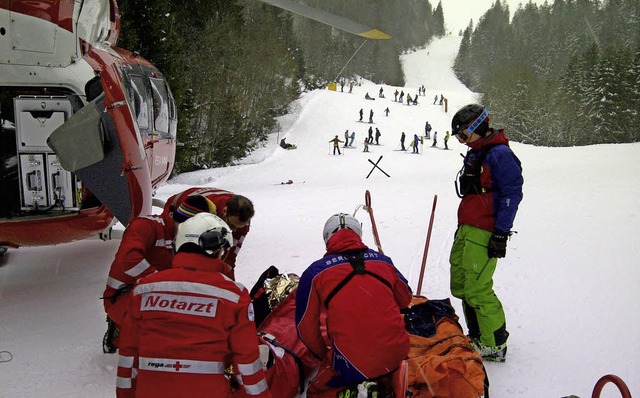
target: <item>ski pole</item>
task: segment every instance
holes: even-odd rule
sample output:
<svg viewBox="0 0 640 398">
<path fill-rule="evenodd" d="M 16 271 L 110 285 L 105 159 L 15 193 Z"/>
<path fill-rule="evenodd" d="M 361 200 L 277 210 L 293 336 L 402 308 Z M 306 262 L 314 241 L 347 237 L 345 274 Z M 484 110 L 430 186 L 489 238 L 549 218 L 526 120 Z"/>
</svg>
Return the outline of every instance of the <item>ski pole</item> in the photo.
<svg viewBox="0 0 640 398">
<path fill-rule="evenodd" d="M 366 189 L 365 196 L 365 208 L 369 214 L 372 226 L 373 236 L 374 234 L 374 240 L 379 252 L 384 254 L 381 245 L 373 213 L 371 206 L 371 196 L 370 192 Z"/>
<path fill-rule="evenodd" d="M 423 254 L 422 262 L 418 284 L 417 289 L 417 296 L 420 296 L 423 280 L 426 263 L 430 241 L 435 211 L 437 203 L 437 195 L 434 195 L 433 205 L 431 214 L 425 246 Z"/>
</svg>

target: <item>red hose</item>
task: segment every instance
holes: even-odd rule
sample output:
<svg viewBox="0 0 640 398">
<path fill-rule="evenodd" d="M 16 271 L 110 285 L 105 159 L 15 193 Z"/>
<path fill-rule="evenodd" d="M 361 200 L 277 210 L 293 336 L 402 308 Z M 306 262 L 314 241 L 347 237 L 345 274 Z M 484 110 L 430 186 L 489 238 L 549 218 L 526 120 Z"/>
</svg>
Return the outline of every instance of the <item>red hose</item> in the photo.
<svg viewBox="0 0 640 398">
<path fill-rule="evenodd" d="M 599 379 L 595 386 L 592 394 L 592 398 L 599 398 L 602 390 L 605 385 L 610 382 L 616 385 L 621 393 L 623 398 L 631 398 L 630 392 L 627 386 L 621 378 L 617 376 L 613 375 L 605 375 Z"/>
</svg>

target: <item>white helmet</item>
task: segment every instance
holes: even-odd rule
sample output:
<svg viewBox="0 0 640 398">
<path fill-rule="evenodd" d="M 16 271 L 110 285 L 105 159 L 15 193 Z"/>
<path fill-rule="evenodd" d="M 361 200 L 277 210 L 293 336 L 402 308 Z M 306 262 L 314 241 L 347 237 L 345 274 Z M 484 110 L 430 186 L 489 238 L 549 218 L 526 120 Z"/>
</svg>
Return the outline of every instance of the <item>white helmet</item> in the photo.
<svg viewBox="0 0 640 398">
<path fill-rule="evenodd" d="M 352 230 L 357 233 L 361 238 L 362 234 L 362 226 L 360 222 L 354 217 L 348 214 L 344 213 L 338 213 L 331 216 L 326 222 L 324 226 L 323 233 L 323 238 L 326 245 L 331 236 L 340 229 L 346 228 Z"/>
<path fill-rule="evenodd" d="M 179 225 L 175 241 L 175 252 L 185 249 L 181 246 L 188 244 L 196 245 L 208 255 L 215 257 L 221 249 L 231 247 L 233 243 L 233 239 L 230 227 L 220 218 L 212 213 L 199 213 L 188 219 Z"/>
</svg>

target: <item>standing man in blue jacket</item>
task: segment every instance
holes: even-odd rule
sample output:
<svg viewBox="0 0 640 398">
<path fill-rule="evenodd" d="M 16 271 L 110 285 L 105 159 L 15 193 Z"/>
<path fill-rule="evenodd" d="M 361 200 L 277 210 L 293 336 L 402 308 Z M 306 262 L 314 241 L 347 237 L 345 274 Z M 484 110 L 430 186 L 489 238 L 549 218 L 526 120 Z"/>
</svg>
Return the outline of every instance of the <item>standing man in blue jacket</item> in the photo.
<svg viewBox="0 0 640 398">
<path fill-rule="evenodd" d="M 509 147 L 509 141 L 503 130 L 496 130 L 489 127 L 489 111 L 480 104 L 471 104 L 460 109 L 452 118 L 452 135 L 469 147 L 463 167 L 458 175 L 457 191 L 462 199 L 458 209 L 458 226 L 450 256 L 450 284 L 452 295 L 462 300 L 463 311 L 473 346 L 485 360 L 504 362 L 506 358 L 508 334 L 503 306 L 493 290 L 493 278 L 498 258 L 505 258 L 507 241 L 512 233 L 513 222 L 523 195 L 522 191 L 523 181 L 521 163 Z"/>
</svg>

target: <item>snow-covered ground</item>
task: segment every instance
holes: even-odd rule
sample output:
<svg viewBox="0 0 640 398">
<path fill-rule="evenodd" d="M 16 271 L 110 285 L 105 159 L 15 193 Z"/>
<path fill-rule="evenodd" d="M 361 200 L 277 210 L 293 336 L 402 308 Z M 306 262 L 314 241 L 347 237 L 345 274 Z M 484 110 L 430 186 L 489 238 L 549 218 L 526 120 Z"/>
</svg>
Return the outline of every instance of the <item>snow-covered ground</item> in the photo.
<svg viewBox="0 0 640 398">
<path fill-rule="evenodd" d="M 238 262 L 237 279 L 250 287 L 265 268 L 275 264 L 281 271 L 299 273 L 325 252 L 320 232 L 327 217 L 338 211 L 353 212 L 364 200 L 365 189 L 370 191 L 383 249 L 416 289 L 433 197 L 439 195 L 422 294 L 432 298 L 448 298 L 448 256 L 456 225 L 457 198 L 453 183 L 466 148 L 454 139 L 449 140 L 450 151 L 442 150 L 442 140 L 455 110 L 477 98 L 456 80 L 450 68 L 461 38 L 452 35 L 402 58 L 408 87 L 398 88 L 414 96 L 423 83 L 427 90 L 416 107 L 393 102 L 394 87 L 365 82 L 351 94 L 324 90 L 307 93 L 292 106 L 293 114 L 282 119 L 282 135 L 299 148 L 289 152 L 278 147 L 276 136 L 237 166 L 180 175 L 158 191 L 161 200 L 190 186 L 215 186 L 244 194 L 255 202 L 256 215 Z M 639 249 L 636 223 L 640 221 L 640 180 L 632 166 L 640 156 L 640 144 L 560 148 L 546 148 L 511 143 L 522 162 L 525 176 L 524 197 L 514 227 L 518 232 L 508 244 L 507 257 L 499 261 L 494 288 L 504 304 L 510 336 L 508 360 L 503 364 L 487 363 L 492 398 L 589 396 L 597 379 L 610 372 L 624 378 L 633 393 L 640 395 L 640 347 L 635 340 L 640 336 Z M 102 354 L 101 341 L 106 326 L 100 298 L 118 242 L 95 240 L 49 247 L 12 249 L 0 262 L 0 351 L 10 351 L 13 360 L 0 363 L 0 397 L 113 397 L 117 356 Z M 431 141 L 426 142 L 419 155 L 398 151 L 400 134 L 405 131 L 408 145 L 415 133 L 422 134 L 427 119 L 438 133 L 438 149 L 430 148 Z M 380 146 L 370 145 L 370 154 L 361 152 L 369 124 L 356 122 L 362 107 L 366 123 L 370 109 L 374 111 L 374 124 L 382 133 Z M 344 156 L 332 156 L 329 141 L 337 134 L 342 140 L 345 130 L 356 131 L 356 149 L 342 149 Z M 364 223 L 365 242 L 374 247 L 368 218 L 362 210 L 356 214 Z M 434 96 L 442 94 L 448 99 L 449 112 L 433 103 Z M 365 92 L 375 97 L 382 86 L 387 99 L 364 100 Z M 621 396 L 611 385 L 604 390 L 602 397 Z M 376 169 L 365 178 L 381 155 L 379 165 L 391 178 Z M 462 314 L 459 300 L 453 300 L 458 315 Z M 391 113 L 385 118 L 383 110 L 388 107 Z M 292 179 L 293 185 L 280 185 Z"/>
</svg>

